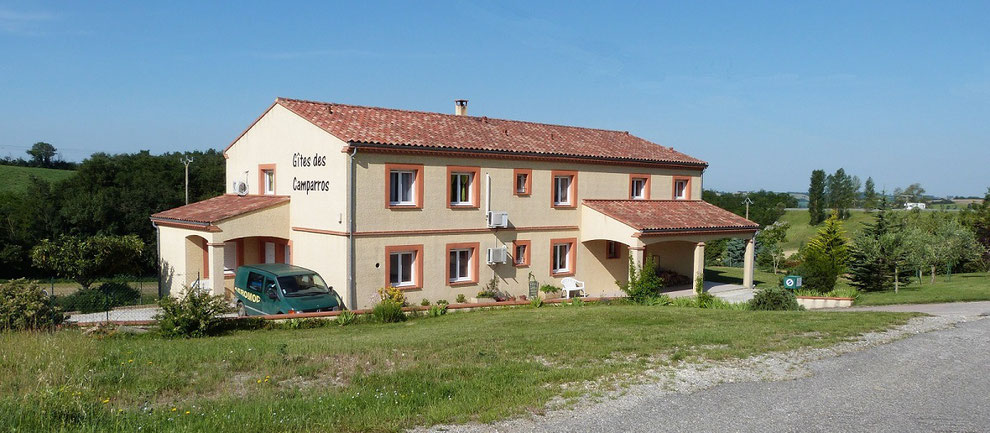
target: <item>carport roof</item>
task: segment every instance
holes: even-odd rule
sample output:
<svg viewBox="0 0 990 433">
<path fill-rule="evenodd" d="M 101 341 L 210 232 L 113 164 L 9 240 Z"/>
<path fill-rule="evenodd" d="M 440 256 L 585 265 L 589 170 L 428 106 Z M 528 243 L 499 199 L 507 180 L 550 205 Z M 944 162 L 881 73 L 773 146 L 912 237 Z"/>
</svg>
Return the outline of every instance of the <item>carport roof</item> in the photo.
<svg viewBox="0 0 990 433">
<path fill-rule="evenodd" d="M 283 203 L 289 202 L 290 197 L 286 196 L 266 195 L 250 195 L 240 196 L 232 194 L 227 194 L 153 214 L 150 219 L 157 222 L 166 221 L 184 222 L 202 224 L 213 224 L 230 218 L 277 205 Z"/>
<path fill-rule="evenodd" d="M 757 223 L 700 200 L 584 200 L 584 205 L 633 228 L 644 234 L 649 233 L 712 232 L 735 231 L 754 231 L 760 228 Z"/>
</svg>

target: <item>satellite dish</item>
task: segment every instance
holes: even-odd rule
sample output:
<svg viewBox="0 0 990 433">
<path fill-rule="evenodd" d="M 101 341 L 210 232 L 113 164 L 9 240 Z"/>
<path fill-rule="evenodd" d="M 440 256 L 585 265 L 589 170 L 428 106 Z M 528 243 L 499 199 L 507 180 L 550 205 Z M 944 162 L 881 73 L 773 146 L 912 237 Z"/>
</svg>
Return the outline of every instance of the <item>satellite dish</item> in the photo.
<svg viewBox="0 0 990 433">
<path fill-rule="evenodd" d="M 248 194 L 248 186 L 246 182 L 238 181 L 234 183 L 234 189 L 237 195 L 242 196 L 244 196 Z"/>
</svg>

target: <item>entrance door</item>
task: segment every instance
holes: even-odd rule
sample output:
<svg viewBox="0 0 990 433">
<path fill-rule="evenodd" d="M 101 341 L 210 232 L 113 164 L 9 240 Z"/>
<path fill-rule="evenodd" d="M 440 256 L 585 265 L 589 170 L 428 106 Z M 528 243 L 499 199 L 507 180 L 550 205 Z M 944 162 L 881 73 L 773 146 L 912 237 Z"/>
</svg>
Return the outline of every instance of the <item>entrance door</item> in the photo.
<svg viewBox="0 0 990 433">
<path fill-rule="evenodd" d="M 276 250 L 274 242 L 265 242 L 264 246 L 265 256 L 265 263 L 275 263 L 275 252 Z"/>
</svg>

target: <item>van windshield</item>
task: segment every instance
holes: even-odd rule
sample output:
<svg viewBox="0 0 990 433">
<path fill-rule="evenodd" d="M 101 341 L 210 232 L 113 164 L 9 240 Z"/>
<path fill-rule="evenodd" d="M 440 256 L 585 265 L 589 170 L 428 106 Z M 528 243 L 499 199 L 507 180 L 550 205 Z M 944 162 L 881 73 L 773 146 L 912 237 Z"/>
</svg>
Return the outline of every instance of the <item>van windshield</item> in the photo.
<svg viewBox="0 0 990 433">
<path fill-rule="evenodd" d="M 319 275 L 315 274 L 310 274 L 287 276 L 278 277 L 277 279 L 284 295 L 288 297 L 309 296 L 329 293 L 329 289 L 327 288 L 326 284 Z"/>
</svg>

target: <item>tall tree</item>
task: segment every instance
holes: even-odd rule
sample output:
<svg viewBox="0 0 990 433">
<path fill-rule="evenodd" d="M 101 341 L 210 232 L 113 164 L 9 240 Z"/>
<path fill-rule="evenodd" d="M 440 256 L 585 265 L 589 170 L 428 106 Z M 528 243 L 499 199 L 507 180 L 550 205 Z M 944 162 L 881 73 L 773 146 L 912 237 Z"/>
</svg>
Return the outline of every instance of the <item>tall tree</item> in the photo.
<svg viewBox="0 0 990 433">
<path fill-rule="evenodd" d="M 825 194 L 826 178 L 824 170 L 814 170 L 811 175 L 808 195 L 809 201 L 810 225 L 817 225 L 824 221 L 826 217 L 825 207 L 827 206 Z"/>
<path fill-rule="evenodd" d="M 775 274 L 778 272 L 780 263 L 784 260 L 784 254 L 781 244 L 786 241 L 786 233 L 790 226 L 789 223 L 779 221 L 767 226 L 757 234 L 756 240 L 758 248 L 756 258 L 757 264 L 764 268 L 772 269 Z"/>
<path fill-rule="evenodd" d="M 868 177 L 865 183 L 863 195 L 863 208 L 869 211 L 876 209 L 878 204 L 877 201 L 877 193 L 875 189 L 875 184 L 872 177 Z"/>
<path fill-rule="evenodd" d="M 29 151 L 25 151 L 32 157 L 32 164 L 39 167 L 52 167 L 52 162 L 58 150 L 51 144 L 44 142 L 36 142 Z"/>
<path fill-rule="evenodd" d="M 848 262 L 848 241 L 845 236 L 838 214 L 834 212 L 825 222 L 825 226 L 820 229 L 817 235 L 810 240 L 802 253 L 803 261 L 799 271 L 802 275 L 805 285 L 809 289 L 825 293 L 833 289 L 839 275 L 845 272 Z"/>
<path fill-rule="evenodd" d="M 906 281 L 911 272 L 906 266 L 907 254 L 903 235 L 904 231 L 903 223 L 891 214 L 884 198 L 879 211 L 875 213 L 873 223 L 865 224 L 863 229 L 856 235 L 850 250 L 849 268 L 853 285 L 864 291 L 878 291 L 893 288 L 898 292 L 901 281 Z"/>
</svg>

